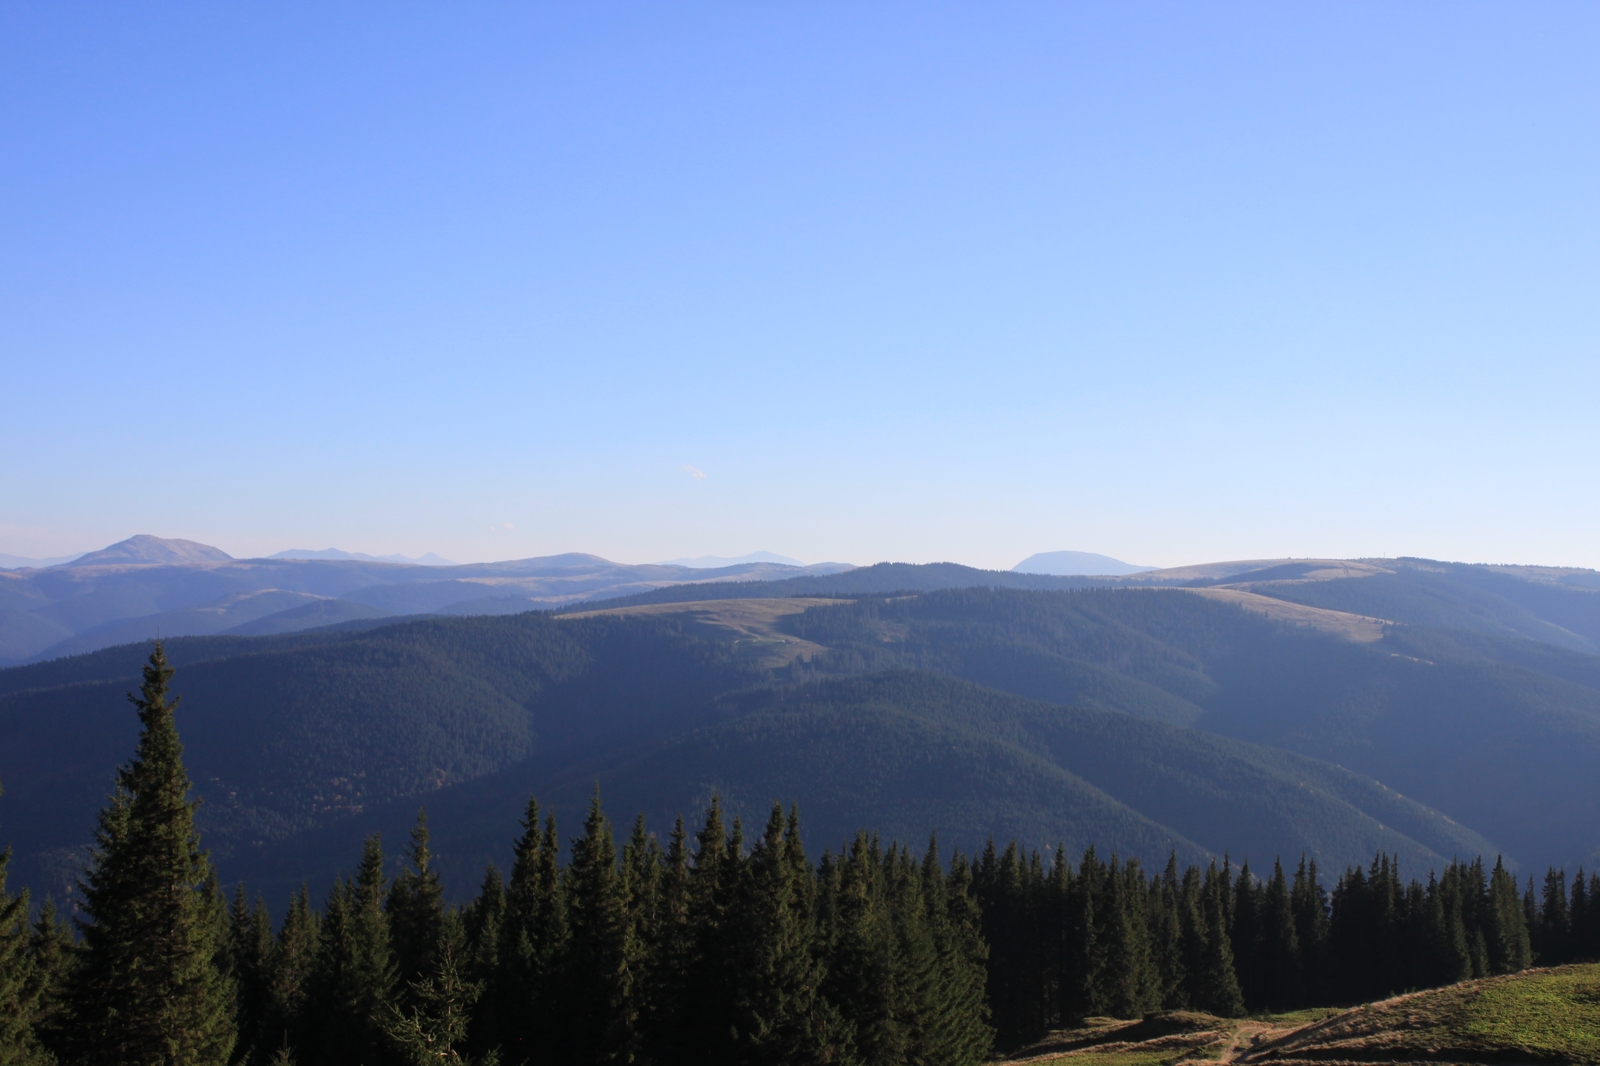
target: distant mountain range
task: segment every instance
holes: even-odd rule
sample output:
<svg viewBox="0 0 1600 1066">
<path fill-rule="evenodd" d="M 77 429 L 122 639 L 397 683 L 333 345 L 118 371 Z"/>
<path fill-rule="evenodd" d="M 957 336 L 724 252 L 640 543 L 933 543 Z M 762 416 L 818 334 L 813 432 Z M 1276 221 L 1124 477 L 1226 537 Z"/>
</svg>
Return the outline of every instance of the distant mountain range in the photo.
<svg viewBox="0 0 1600 1066">
<path fill-rule="evenodd" d="M 42 568 L 72 561 L 80 556 L 74 555 L 44 558 L 39 558 L 0 553 L 0 569 Z"/>
<path fill-rule="evenodd" d="M 324 886 L 373 830 L 398 841 L 423 803 L 451 891 L 465 891 L 488 857 L 502 863 L 521 806 L 532 792 L 574 830 L 597 780 L 615 817 L 642 812 L 658 833 L 720 792 L 732 812 L 757 820 L 774 799 L 799 802 L 814 846 L 836 845 L 860 826 L 918 842 L 931 830 L 963 849 L 1014 836 L 1029 847 L 1098 845 L 1156 863 L 1230 854 L 1257 867 L 1306 853 L 1331 872 L 1384 851 L 1418 875 L 1454 856 L 1503 854 L 1523 875 L 1600 860 L 1600 800 L 1592 781 L 1600 756 L 1600 573 L 1576 569 L 1467 566 L 1418 560 L 1248 560 L 1107 579 L 892 564 L 766 579 L 753 571 L 596 601 L 579 597 L 613 578 L 603 559 L 568 556 L 499 566 L 502 573 L 532 570 L 566 609 L 507 617 L 359 618 L 307 632 L 175 637 L 168 644 L 185 700 L 181 723 L 208 838 L 226 878 L 244 877 L 279 901 L 303 878 Z M 0 840 L 16 844 L 18 880 L 56 889 L 70 880 L 115 767 L 130 751 L 137 724 L 123 699 L 149 646 L 141 642 L 0 671 Z M 344 560 L 215 561 L 164 568 L 186 574 L 347 572 L 352 582 L 418 568 Z M 240 596 L 264 620 L 315 614 L 323 599 L 284 608 L 281 590 Z M 422 596 L 426 582 L 362 586 L 365 598 Z M 522 588 L 472 570 L 449 588 Z"/>
<path fill-rule="evenodd" d="M 668 560 L 662 565 L 674 565 L 695 568 L 714 568 L 759 562 L 767 562 L 793 566 L 804 566 L 799 560 L 765 551 L 757 551 L 746 555 L 734 557 L 706 556 Z"/>
<path fill-rule="evenodd" d="M 217 548 L 191 541 L 140 535 L 47 569 L 0 570 L 0 666 L 75 654 L 152 637 L 215 634 L 263 635 L 394 616 L 425 614 L 505 614 L 657 589 L 686 581 L 754 580 L 849 570 L 843 563 L 801 567 L 769 562 L 751 562 L 708 569 L 678 565 L 626 565 L 578 553 L 495 563 L 455 565 L 431 555 L 418 560 L 383 560 L 335 550 L 285 552 L 268 559 L 235 559 Z"/>
<path fill-rule="evenodd" d="M 457 564 L 434 553 L 430 552 L 418 557 L 409 557 L 397 554 L 378 556 L 357 552 L 347 552 L 333 548 L 318 550 L 292 549 L 279 552 L 267 557 L 273 559 L 328 559 L 351 560 L 432 566 L 453 566 Z"/>
<path fill-rule="evenodd" d="M 1034 554 L 1013 567 L 1015 572 L 1058 575 L 1099 576 L 1120 576 L 1154 570 L 1155 568 L 1126 563 L 1110 557 L 1093 553 L 1073 551 L 1054 551 Z"/>
</svg>

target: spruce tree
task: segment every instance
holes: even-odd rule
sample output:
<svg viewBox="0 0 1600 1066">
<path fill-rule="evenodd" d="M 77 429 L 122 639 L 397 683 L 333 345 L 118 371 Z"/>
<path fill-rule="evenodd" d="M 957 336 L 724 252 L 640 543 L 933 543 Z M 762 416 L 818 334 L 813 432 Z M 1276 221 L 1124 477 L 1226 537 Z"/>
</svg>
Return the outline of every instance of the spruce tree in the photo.
<svg viewBox="0 0 1600 1066">
<path fill-rule="evenodd" d="M 583 836 L 574 841 L 568 875 L 568 912 L 572 939 L 566 975 L 570 999 L 567 1018 L 570 1060 L 575 1063 L 629 1063 L 640 1053 L 640 1040 L 634 971 L 630 965 L 627 888 L 619 872 L 617 851 L 610 825 L 602 810 L 597 788 L 591 800 Z"/>
<path fill-rule="evenodd" d="M 1485 934 L 1489 951 L 1491 972 L 1499 974 L 1518 972 L 1531 965 L 1530 939 L 1520 895 L 1515 881 L 1505 868 L 1502 860 L 1498 858 L 1490 878 L 1489 887 L 1489 904 Z"/>
<path fill-rule="evenodd" d="M 884 861 L 886 897 L 892 927 L 893 1011 L 905 1033 L 904 1061 L 925 1063 L 941 1053 L 943 1040 L 940 1027 L 944 996 L 936 941 L 929 926 L 928 901 L 924 898 L 921 870 L 904 847 L 891 844 Z"/>
<path fill-rule="evenodd" d="M 656 1062 L 669 1063 L 693 1057 L 682 1038 L 687 1007 L 686 997 L 694 951 L 694 931 L 690 906 L 690 856 L 684 818 L 678 815 L 661 863 L 656 905 L 654 945 L 644 977 L 645 986 L 641 993 L 641 1025 L 646 1037 L 646 1057 Z"/>
<path fill-rule="evenodd" d="M 1181 994 L 1175 997 L 1174 1009 L 1201 1009 L 1198 1005 L 1203 992 L 1202 979 L 1206 966 L 1208 928 L 1205 916 L 1204 894 L 1199 868 L 1190 865 L 1185 871 L 1177 889 L 1175 905 L 1179 928 L 1179 948 L 1183 978 Z"/>
<path fill-rule="evenodd" d="M 1103 1010 L 1104 997 L 1100 990 L 1100 977 L 1105 965 L 1105 943 L 1099 934 L 1104 864 L 1097 857 L 1092 844 L 1084 853 L 1076 875 L 1068 885 L 1066 936 L 1071 946 L 1070 963 L 1061 976 L 1067 990 L 1063 997 L 1063 1013 L 1068 1020 L 1080 1018 Z"/>
<path fill-rule="evenodd" d="M 1550 867 L 1545 877 L 1542 901 L 1537 914 L 1537 924 L 1533 926 L 1535 946 L 1539 963 L 1546 966 L 1558 965 L 1571 959 L 1571 925 L 1565 871 Z"/>
<path fill-rule="evenodd" d="M 501 1047 L 505 1061 L 543 1066 L 557 1062 L 564 1053 L 565 985 L 563 972 L 569 941 L 566 907 L 559 860 L 560 846 L 554 816 L 546 816 L 541 832 L 539 803 L 530 797 L 521 825 L 523 831 L 515 844 L 502 921 L 496 975 L 489 988 L 493 1001 L 487 1014 L 495 1020 L 488 1045 Z"/>
<path fill-rule="evenodd" d="M 1291 892 L 1291 898 L 1295 919 L 1296 936 L 1300 947 L 1304 980 L 1304 991 L 1308 1002 L 1326 1002 L 1330 993 L 1327 960 L 1329 924 L 1327 895 L 1320 882 L 1316 862 L 1302 855 Z"/>
<path fill-rule="evenodd" d="M 629 839 L 623 848 L 622 879 L 626 900 L 627 924 L 625 947 L 628 968 L 632 976 L 632 990 L 638 1039 L 636 1058 L 640 1061 L 653 1061 L 659 1041 L 662 1004 L 659 996 L 662 989 L 661 970 L 664 929 L 664 890 L 666 857 L 655 837 L 646 831 L 643 815 L 638 815 Z"/>
<path fill-rule="evenodd" d="M 444 919 L 443 889 L 432 863 L 426 809 L 419 811 L 406 853 L 407 864 L 390 886 L 385 903 L 394 955 L 397 979 L 403 987 L 433 978 L 438 967 L 438 955 Z"/>
<path fill-rule="evenodd" d="M 1261 945 L 1258 883 L 1245 859 L 1234 885 L 1234 894 L 1232 910 L 1231 943 L 1238 979 L 1247 1009 L 1258 1009 L 1263 1001 L 1263 976 L 1259 956 Z"/>
<path fill-rule="evenodd" d="M 403 1009 L 396 1003 L 390 1002 L 380 1022 L 400 1062 L 407 1066 L 448 1066 L 452 1064 L 496 1066 L 499 1056 L 492 1052 L 478 1060 L 465 1052 L 472 1010 L 482 990 L 480 985 L 463 979 L 456 966 L 453 947 L 447 940 L 439 946 L 435 976 L 412 984 L 405 998 L 409 1006 Z"/>
<path fill-rule="evenodd" d="M 207 887 L 211 870 L 193 821 L 197 802 L 189 799 L 190 782 L 182 764 L 182 747 L 173 719 L 178 701 L 166 701 L 172 672 L 159 641 L 145 667 L 140 697 L 129 696 L 143 726 L 134 759 L 118 773 L 115 795 L 100 815 L 91 865 L 82 884 L 84 949 L 71 994 L 71 1057 L 84 1064 L 136 1064 L 140 1066 L 226 1063 L 235 1043 L 232 988 L 217 966 L 218 916 Z"/>
<path fill-rule="evenodd" d="M 1202 959 L 1192 998 L 1194 1008 L 1222 1017 L 1236 1017 L 1244 1014 L 1244 1004 L 1233 959 L 1231 939 L 1227 927 L 1230 894 L 1227 870 L 1220 872 L 1214 862 L 1209 867 L 1202 890 L 1203 912 L 1205 931 Z"/>
<path fill-rule="evenodd" d="M 968 1066 L 988 1060 L 996 1036 L 991 1024 L 985 984 L 988 949 L 981 936 L 981 917 L 973 893 L 970 866 L 959 854 L 953 859 L 940 891 L 932 883 L 940 877 L 936 840 L 932 840 L 923 867 L 923 878 L 939 950 L 946 991 L 943 1006 L 943 1038 L 931 1061 L 934 1066 Z"/>
<path fill-rule="evenodd" d="M 829 929 L 825 932 L 829 948 L 824 994 L 841 1010 L 849 1030 L 852 1053 L 868 1064 L 902 1062 L 909 1046 L 905 1018 L 897 1015 L 895 936 L 886 890 L 881 850 L 876 839 L 860 831 L 837 863 L 837 884 L 833 886 Z"/>
<path fill-rule="evenodd" d="M 1149 910 L 1151 918 L 1152 947 L 1160 979 L 1160 1001 L 1163 1008 L 1175 1010 L 1187 1008 L 1183 909 L 1181 901 L 1181 881 L 1175 853 L 1169 853 L 1169 860 L 1161 876 L 1151 881 Z"/>
<path fill-rule="evenodd" d="M 688 911 L 692 944 L 683 989 L 683 1011 L 669 1039 L 672 1061 L 686 1061 L 696 1056 L 725 1054 L 732 1029 L 731 1007 L 736 994 L 738 950 L 729 913 L 740 896 L 743 865 L 738 822 L 729 830 L 724 823 L 720 797 L 713 793 L 703 826 L 695 836 L 696 846 L 688 884 Z"/>
<path fill-rule="evenodd" d="M 35 1027 L 40 1015 L 40 1001 L 45 989 L 45 975 L 30 950 L 29 895 L 26 889 L 14 897 L 7 893 L 7 876 L 11 853 L 8 848 L 0 853 L 0 1066 L 43 1066 L 51 1059 L 39 1040 Z"/>
<path fill-rule="evenodd" d="M 253 908 L 246 904 L 244 886 L 239 884 L 229 911 L 226 939 L 228 961 L 237 996 L 236 1016 L 239 1036 L 236 1047 L 236 1059 L 242 1062 L 264 1062 L 272 1047 L 267 1038 L 271 1012 L 271 966 L 274 941 L 271 923 L 262 900 L 258 898 Z"/>
<path fill-rule="evenodd" d="M 1572 883 L 1569 911 L 1571 957 L 1575 960 L 1593 960 L 1600 952 L 1600 944 L 1591 932 L 1591 928 L 1600 917 L 1596 914 L 1597 902 L 1590 893 L 1583 868 L 1580 866 Z"/>
<path fill-rule="evenodd" d="M 753 1064 L 819 1064 L 831 1061 L 839 1023 L 821 994 L 822 968 L 814 950 L 814 930 L 809 889 L 810 872 L 798 847 L 798 830 L 788 836 L 782 807 L 774 805 L 765 832 L 750 854 L 748 879 L 731 919 L 735 927 L 731 939 L 740 952 L 732 1013 L 733 1054 L 736 1061 Z"/>
<path fill-rule="evenodd" d="M 339 882 L 331 892 L 320 924 L 318 950 L 314 969 L 308 981 L 308 1047 L 300 1049 L 302 1061 L 331 1064 L 354 1063 L 376 1064 L 385 1061 L 389 1043 L 380 1024 L 394 996 L 396 977 L 387 916 L 383 908 L 385 881 L 381 843 L 376 835 L 366 839 L 355 882 Z"/>
<path fill-rule="evenodd" d="M 1150 953 L 1143 875 L 1135 859 L 1121 865 L 1114 854 L 1106 869 L 1107 879 L 1100 935 L 1106 946 L 1105 962 L 1101 974 L 1105 1010 L 1116 1018 L 1137 1018 L 1159 1006 L 1159 978 Z"/>
<path fill-rule="evenodd" d="M 47 896 L 31 931 L 29 949 L 36 970 L 40 993 L 34 1012 L 34 1031 L 40 1042 L 58 1058 L 65 1054 L 68 1046 L 66 1028 L 68 1021 L 66 997 L 71 986 L 78 957 L 78 949 L 70 923 L 61 920 L 52 898 Z"/>
<path fill-rule="evenodd" d="M 1256 962 L 1258 970 L 1260 1006 L 1270 1011 L 1287 1011 L 1301 1006 L 1303 981 L 1301 953 L 1288 883 L 1280 861 L 1275 863 L 1274 874 L 1258 896 L 1258 942 Z"/>
<path fill-rule="evenodd" d="M 308 985 L 317 961 L 319 934 L 318 916 L 310 905 L 308 889 L 304 884 L 292 899 L 270 955 L 267 992 L 268 1008 L 259 1047 L 270 1056 L 281 1049 L 300 1045 L 304 1041 L 307 1022 L 307 999 Z"/>
<path fill-rule="evenodd" d="M 499 946 L 505 908 L 505 887 L 499 868 L 492 862 L 487 865 L 478 896 L 460 913 L 463 947 L 456 966 L 461 980 L 478 988 L 479 993 L 474 1002 L 470 1027 L 473 1048 L 477 1053 L 495 1049 L 501 1044 L 497 1030 L 498 1015 L 495 1008 L 494 983 L 497 978 Z"/>
<path fill-rule="evenodd" d="M 1439 884 L 1439 896 L 1442 905 L 1441 916 L 1442 967 L 1435 980 L 1440 984 L 1448 984 L 1470 979 L 1473 975 L 1471 943 L 1467 920 L 1467 905 L 1464 901 L 1465 895 L 1462 885 L 1462 866 L 1453 863 Z"/>
<path fill-rule="evenodd" d="M 1039 905 L 1037 934 L 1047 976 L 1048 1000 L 1046 1006 L 1049 1026 L 1056 1027 L 1067 1025 L 1073 1013 L 1071 975 L 1073 969 L 1072 950 L 1072 903 L 1074 872 L 1063 846 L 1059 841 L 1053 850 L 1053 859 Z"/>
</svg>

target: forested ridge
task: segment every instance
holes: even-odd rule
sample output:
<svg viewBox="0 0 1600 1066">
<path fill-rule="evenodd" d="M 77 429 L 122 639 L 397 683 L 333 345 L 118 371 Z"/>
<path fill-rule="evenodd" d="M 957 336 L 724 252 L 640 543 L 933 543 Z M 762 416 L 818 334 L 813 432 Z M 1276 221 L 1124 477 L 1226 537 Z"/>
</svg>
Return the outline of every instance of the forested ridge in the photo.
<svg viewBox="0 0 1600 1066">
<path fill-rule="evenodd" d="M 469 902 L 451 905 L 434 865 L 427 817 L 419 817 L 395 872 L 377 836 L 366 839 L 353 874 L 340 878 L 318 907 L 301 888 L 277 925 L 241 883 L 228 901 L 199 839 L 168 686 L 173 672 L 158 645 L 135 703 L 142 729 L 100 825 L 72 920 L 5 891 L 0 870 L 0 1063 L 428 1063 L 771 1062 L 968 1064 L 1091 1013 L 1133 1018 L 1154 1010 L 1189 1008 L 1222 1015 L 1357 1001 L 1547 963 L 1600 957 L 1600 876 L 1555 870 L 1520 887 L 1501 862 L 1458 861 L 1407 882 L 1391 855 L 1345 870 L 1327 892 L 1314 861 L 1258 873 L 1227 860 L 1182 866 L 1174 855 L 1157 874 L 1131 859 L 990 845 L 974 856 L 930 842 L 921 855 L 865 832 L 811 860 L 802 841 L 799 810 L 774 804 L 758 836 L 727 817 L 715 796 L 692 835 L 681 818 L 663 843 L 638 818 L 620 846 L 595 792 L 579 835 L 565 841 L 553 817 L 528 800 L 506 878 L 491 865 Z"/>
<path fill-rule="evenodd" d="M 185 732 L 206 835 L 220 873 L 280 892 L 305 877 L 321 894 L 365 834 L 380 830 L 396 840 L 424 800 L 441 831 L 437 863 L 452 894 L 466 891 L 485 861 L 508 862 L 504 829 L 532 793 L 570 822 L 580 818 L 595 779 L 621 810 L 642 811 L 657 834 L 719 791 L 729 812 L 757 822 L 775 795 L 801 803 L 808 846 L 835 845 L 863 825 L 909 841 L 936 826 L 946 843 L 973 852 L 992 834 L 1031 847 L 1096 845 L 1150 863 L 1301 854 L 1335 870 L 1383 851 L 1420 870 L 1466 854 L 1504 854 L 1509 869 L 1592 866 L 1600 852 L 1600 795 L 1587 786 L 1600 753 L 1600 656 L 1484 631 L 1393 625 L 1368 644 L 1342 640 L 1183 591 L 1138 588 L 1047 591 L 974 588 L 865 596 L 780 617 L 773 634 L 812 646 L 805 659 L 783 660 L 693 614 L 438 618 L 282 637 L 179 637 L 167 645 L 189 698 Z M 0 810 L 17 851 L 13 880 L 60 895 L 83 860 L 108 773 L 134 736 L 118 702 L 148 644 L 0 671 L 0 775 L 11 789 Z"/>
</svg>

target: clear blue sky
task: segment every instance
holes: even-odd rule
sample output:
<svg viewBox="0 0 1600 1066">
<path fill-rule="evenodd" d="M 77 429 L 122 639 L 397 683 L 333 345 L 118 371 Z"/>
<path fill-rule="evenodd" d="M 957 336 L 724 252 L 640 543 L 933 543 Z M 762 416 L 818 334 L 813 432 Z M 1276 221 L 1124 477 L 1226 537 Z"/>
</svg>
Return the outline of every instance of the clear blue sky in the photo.
<svg viewBox="0 0 1600 1066">
<path fill-rule="evenodd" d="M 241 556 L 303 546 L 495 560 L 579 549 L 629 562 L 766 549 L 809 560 L 943 559 L 1005 567 L 1036 551 L 1077 548 L 1159 566 L 1240 557 L 1409 554 L 1480 561 L 1600 564 L 1600 4 L 1252 4 L 5 4 L 0 13 L 0 551 L 41 556 L 97 547 L 139 531 L 202 540 Z"/>
</svg>

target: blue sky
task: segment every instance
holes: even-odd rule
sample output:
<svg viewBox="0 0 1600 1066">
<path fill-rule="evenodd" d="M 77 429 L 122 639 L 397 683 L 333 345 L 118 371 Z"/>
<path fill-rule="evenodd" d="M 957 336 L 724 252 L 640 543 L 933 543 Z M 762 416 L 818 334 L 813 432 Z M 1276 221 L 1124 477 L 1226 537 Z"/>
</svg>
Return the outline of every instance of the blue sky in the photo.
<svg viewBox="0 0 1600 1066">
<path fill-rule="evenodd" d="M 241 556 L 301 546 L 495 560 L 577 549 L 626 561 L 769 550 L 804 559 L 954 561 L 1005 567 L 1036 551 L 1077 548 L 1158 566 L 1241 557 L 1395 555 L 1600 566 L 1600 8 L 1592 4 L 1318 4 L 10 4 L 0 7 L 0 551 L 43 556 L 93 548 L 139 531 L 202 540 Z"/>
</svg>

